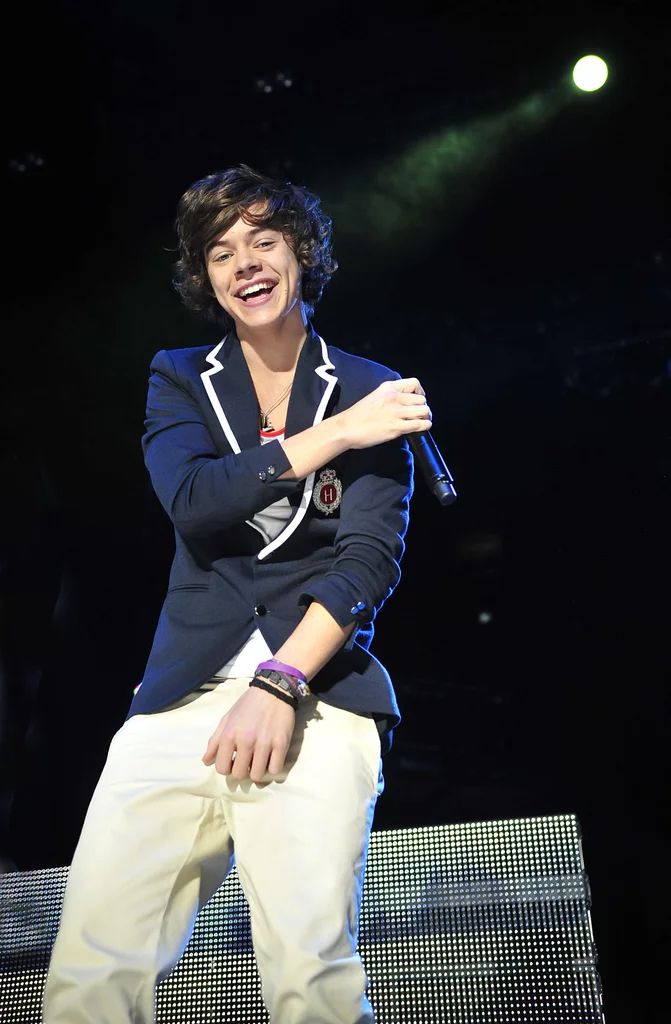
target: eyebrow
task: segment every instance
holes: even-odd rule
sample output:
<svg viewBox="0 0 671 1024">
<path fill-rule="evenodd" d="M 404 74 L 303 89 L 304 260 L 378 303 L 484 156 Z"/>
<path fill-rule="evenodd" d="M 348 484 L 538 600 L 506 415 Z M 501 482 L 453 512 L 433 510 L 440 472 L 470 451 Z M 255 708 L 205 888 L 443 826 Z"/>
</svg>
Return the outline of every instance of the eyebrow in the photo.
<svg viewBox="0 0 671 1024">
<path fill-rule="evenodd" d="M 248 240 L 265 231 L 276 231 L 278 230 L 267 225 L 253 228 L 246 232 L 244 239 Z M 215 240 L 208 245 L 206 249 L 206 253 L 209 254 L 215 247 L 220 246 L 225 247 L 230 246 L 230 242 L 226 242 L 226 235 L 224 238 Z"/>
</svg>

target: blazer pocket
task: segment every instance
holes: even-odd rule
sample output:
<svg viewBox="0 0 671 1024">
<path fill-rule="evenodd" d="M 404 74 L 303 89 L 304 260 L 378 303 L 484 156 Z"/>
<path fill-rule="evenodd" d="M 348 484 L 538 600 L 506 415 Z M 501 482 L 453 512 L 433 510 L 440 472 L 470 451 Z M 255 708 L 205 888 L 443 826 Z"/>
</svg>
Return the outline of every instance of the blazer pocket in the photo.
<svg viewBox="0 0 671 1024">
<path fill-rule="evenodd" d="M 180 592 L 186 591 L 187 592 L 206 592 L 210 589 L 209 584 L 180 584 L 180 585 L 169 586 L 167 593 Z"/>
</svg>

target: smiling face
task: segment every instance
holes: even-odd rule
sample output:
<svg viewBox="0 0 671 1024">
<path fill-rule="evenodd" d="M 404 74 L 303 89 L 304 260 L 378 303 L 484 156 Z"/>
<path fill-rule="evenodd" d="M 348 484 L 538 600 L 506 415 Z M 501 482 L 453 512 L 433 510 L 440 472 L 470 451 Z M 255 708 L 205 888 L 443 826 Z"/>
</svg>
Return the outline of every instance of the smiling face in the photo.
<svg viewBox="0 0 671 1024">
<path fill-rule="evenodd" d="M 304 322 L 301 298 L 301 268 L 292 249 L 281 232 L 272 228 L 255 226 L 240 218 L 211 244 L 206 254 L 206 263 L 209 279 L 218 302 L 233 319 L 239 334 L 246 331 L 282 325 L 289 318 Z M 249 212 L 256 214 L 258 209 L 252 208 Z"/>
</svg>

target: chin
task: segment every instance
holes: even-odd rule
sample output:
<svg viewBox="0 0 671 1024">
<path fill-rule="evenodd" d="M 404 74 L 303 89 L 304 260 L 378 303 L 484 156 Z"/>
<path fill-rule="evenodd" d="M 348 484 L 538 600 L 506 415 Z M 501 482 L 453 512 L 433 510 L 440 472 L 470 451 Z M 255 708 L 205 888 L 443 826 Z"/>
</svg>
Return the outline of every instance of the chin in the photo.
<svg viewBox="0 0 671 1024">
<path fill-rule="evenodd" d="M 253 311 L 246 312 L 244 316 L 240 318 L 242 322 L 249 326 L 270 326 L 275 323 L 280 324 L 284 318 L 282 314 L 275 312 L 260 309 L 257 311 Z"/>
</svg>

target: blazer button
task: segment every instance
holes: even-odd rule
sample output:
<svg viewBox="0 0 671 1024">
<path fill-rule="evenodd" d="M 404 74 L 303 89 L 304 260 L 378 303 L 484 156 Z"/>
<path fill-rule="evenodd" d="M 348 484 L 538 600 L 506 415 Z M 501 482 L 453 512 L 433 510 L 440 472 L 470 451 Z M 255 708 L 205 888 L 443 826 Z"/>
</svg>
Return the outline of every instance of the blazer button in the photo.
<svg viewBox="0 0 671 1024">
<path fill-rule="evenodd" d="M 267 475 L 265 471 L 261 471 L 257 474 L 261 482 L 265 482 L 267 478 Z"/>
<path fill-rule="evenodd" d="M 257 616 L 264 616 L 267 612 L 266 606 L 262 603 L 256 605 L 254 611 Z"/>
<path fill-rule="evenodd" d="M 267 474 L 270 476 L 274 476 L 276 469 L 274 465 L 271 465 L 267 467 Z"/>
</svg>

